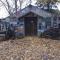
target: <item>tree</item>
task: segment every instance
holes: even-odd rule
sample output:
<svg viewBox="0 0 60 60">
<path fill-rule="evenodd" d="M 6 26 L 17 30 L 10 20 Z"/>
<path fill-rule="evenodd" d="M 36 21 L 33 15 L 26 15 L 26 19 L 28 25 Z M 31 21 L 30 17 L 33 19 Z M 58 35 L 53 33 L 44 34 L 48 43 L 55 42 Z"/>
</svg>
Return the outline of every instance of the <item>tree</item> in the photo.
<svg viewBox="0 0 60 60">
<path fill-rule="evenodd" d="M 1 0 L 0 0 L 0 4 L 1 6 L 0 7 L 3 6 L 6 8 L 7 12 L 9 12 L 7 8 L 5 3 Z"/>
<path fill-rule="evenodd" d="M 21 10 L 23 2 L 25 1 L 23 0 L 19 0 L 20 7 L 20 11 Z"/>
<path fill-rule="evenodd" d="M 42 2 L 42 5 L 46 5 L 49 11 L 52 7 L 52 5 L 57 4 L 55 3 L 60 2 L 60 0 L 37 0 L 37 5 L 41 5 Z"/>
<path fill-rule="evenodd" d="M 2 3 L 0 5 L 2 4 L 6 9 L 9 14 L 11 16 L 11 14 L 16 13 L 17 14 L 17 10 L 20 8 L 21 9 L 22 4 L 23 4 L 24 0 L 4 0 L 4 1 L 3 0 L 0 0 L 0 3 Z M 19 4 L 16 3 L 19 2 Z M 18 6 L 20 4 L 20 6 Z M 1 7 L 1 6 L 0 6 Z"/>
<path fill-rule="evenodd" d="M 11 16 L 11 8 L 10 10 L 11 7 L 8 1 L 9 0 L 6 0 L 8 12 Z"/>
</svg>

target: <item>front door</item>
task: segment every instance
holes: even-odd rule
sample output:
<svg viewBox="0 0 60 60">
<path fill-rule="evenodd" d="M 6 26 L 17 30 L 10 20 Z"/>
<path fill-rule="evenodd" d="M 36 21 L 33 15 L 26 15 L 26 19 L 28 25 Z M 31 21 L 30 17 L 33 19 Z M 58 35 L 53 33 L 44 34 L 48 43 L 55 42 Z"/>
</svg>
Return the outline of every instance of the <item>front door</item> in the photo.
<svg viewBox="0 0 60 60">
<path fill-rule="evenodd" d="M 37 34 L 37 17 L 25 17 L 25 35 L 32 35 L 30 36 L 35 35 Z"/>
</svg>

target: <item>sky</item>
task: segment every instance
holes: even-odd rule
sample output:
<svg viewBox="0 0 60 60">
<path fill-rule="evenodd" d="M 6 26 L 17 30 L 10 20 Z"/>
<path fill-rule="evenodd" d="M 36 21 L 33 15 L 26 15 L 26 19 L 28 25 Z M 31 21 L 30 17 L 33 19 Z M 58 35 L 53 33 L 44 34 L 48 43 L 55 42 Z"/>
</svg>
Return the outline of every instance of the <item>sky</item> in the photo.
<svg viewBox="0 0 60 60">
<path fill-rule="evenodd" d="M 8 15 L 8 13 L 4 6 L 0 7 L 0 19 L 3 18 L 7 17 Z M 34 5 L 36 1 L 37 0 L 32 0 L 32 5 Z M 26 3 L 27 2 L 28 4 L 27 0 L 25 3 L 24 1 L 23 7 L 25 7 Z M 58 8 L 60 11 L 60 4 L 58 4 Z"/>
<path fill-rule="evenodd" d="M 60 11 L 60 4 L 58 4 L 58 8 Z"/>
</svg>

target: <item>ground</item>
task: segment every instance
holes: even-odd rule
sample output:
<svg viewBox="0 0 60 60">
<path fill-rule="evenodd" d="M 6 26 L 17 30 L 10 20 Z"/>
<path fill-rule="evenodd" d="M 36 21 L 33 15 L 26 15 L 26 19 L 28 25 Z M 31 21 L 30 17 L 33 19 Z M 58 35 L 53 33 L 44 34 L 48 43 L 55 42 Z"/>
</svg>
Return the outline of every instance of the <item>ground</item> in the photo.
<svg viewBox="0 0 60 60">
<path fill-rule="evenodd" d="M 45 38 L 33 37 L 26 37 L 22 39 L 18 39 L 12 40 L 12 39 L 5 41 L 1 41 L 0 44 L 0 60 L 60 60 L 60 40 L 54 40 Z"/>
</svg>

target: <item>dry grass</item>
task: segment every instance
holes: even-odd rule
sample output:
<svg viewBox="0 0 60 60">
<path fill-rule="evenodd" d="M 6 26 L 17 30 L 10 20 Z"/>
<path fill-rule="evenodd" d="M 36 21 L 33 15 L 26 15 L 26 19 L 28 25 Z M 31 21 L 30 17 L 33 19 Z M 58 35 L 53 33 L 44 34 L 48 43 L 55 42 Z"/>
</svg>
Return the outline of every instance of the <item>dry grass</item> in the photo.
<svg viewBox="0 0 60 60">
<path fill-rule="evenodd" d="M 0 60 L 60 60 L 60 41 L 58 40 L 47 39 L 43 38 L 33 37 L 26 37 L 22 39 L 9 40 L 7 41 L 1 41 L 0 44 Z"/>
</svg>

